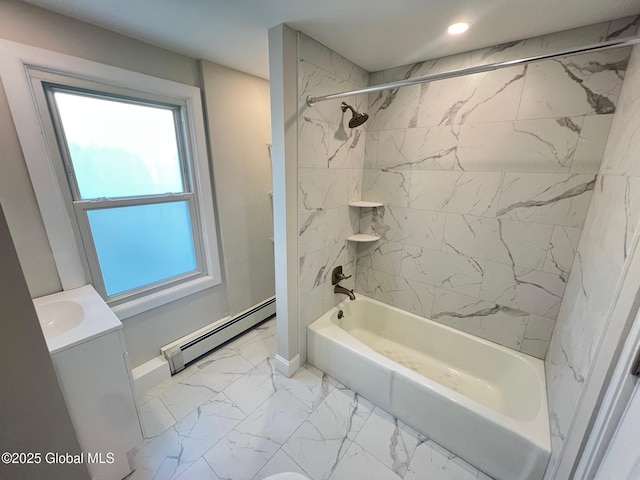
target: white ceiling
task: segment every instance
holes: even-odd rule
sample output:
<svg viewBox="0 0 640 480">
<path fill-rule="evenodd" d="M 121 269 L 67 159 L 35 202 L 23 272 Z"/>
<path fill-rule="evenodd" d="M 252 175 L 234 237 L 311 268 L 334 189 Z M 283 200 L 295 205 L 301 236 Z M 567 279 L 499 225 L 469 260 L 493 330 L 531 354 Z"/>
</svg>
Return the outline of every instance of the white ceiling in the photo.
<svg viewBox="0 0 640 480">
<path fill-rule="evenodd" d="M 207 59 L 264 78 L 268 78 L 268 29 L 281 23 L 286 23 L 314 38 L 369 71 L 374 71 L 506 42 L 591 24 L 640 13 L 640 0 L 26 0 L 30 3 L 193 57 Z M 460 37 L 450 37 L 445 32 L 447 25 L 458 20 L 470 21 L 472 28 Z"/>
</svg>

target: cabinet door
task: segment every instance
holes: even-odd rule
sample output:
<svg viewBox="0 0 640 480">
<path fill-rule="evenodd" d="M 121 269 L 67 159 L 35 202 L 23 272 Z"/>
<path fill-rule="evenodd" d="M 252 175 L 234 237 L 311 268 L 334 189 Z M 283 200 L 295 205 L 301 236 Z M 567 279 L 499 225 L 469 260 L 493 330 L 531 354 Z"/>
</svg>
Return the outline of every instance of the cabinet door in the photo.
<svg viewBox="0 0 640 480">
<path fill-rule="evenodd" d="M 82 450 L 87 454 L 102 453 L 103 457 L 111 451 L 115 454 L 115 463 L 89 463 L 88 467 L 94 479 L 107 479 L 122 478 L 128 474 L 129 466 L 126 452 L 141 443 L 142 439 L 138 418 L 124 356 L 117 332 L 112 332 L 53 355 L 52 358 Z M 125 472 L 120 477 L 117 472 Z"/>
</svg>

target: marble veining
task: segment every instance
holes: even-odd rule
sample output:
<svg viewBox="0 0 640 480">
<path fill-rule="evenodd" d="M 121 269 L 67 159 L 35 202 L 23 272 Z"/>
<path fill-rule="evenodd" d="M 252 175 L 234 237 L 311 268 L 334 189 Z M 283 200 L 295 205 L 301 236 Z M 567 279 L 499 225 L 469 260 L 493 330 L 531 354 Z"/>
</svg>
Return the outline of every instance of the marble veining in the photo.
<svg viewBox="0 0 640 480">
<path fill-rule="evenodd" d="M 481 308 L 470 313 L 463 313 L 458 311 L 446 312 L 437 312 L 432 315 L 432 320 L 437 320 L 445 316 L 456 318 L 483 317 L 493 315 L 500 312 L 513 316 L 528 316 L 525 312 L 515 309 L 495 304 L 489 307 Z"/>
<path fill-rule="evenodd" d="M 520 350 L 525 353 L 541 358 L 546 354 L 547 347 L 552 335 L 555 322 L 550 319 L 534 315 L 530 315 L 527 323 L 527 327 L 523 338 L 522 345 Z"/>
<path fill-rule="evenodd" d="M 399 275 L 403 249 L 402 244 L 380 241 L 372 244 L 367 244 L 360 246 L 358 256 L 357 265 L 357 269 L 364 268 L 372 268 L 379 271 Z"/>
<path fill-rule="evenodd" d="M 622 38 L 632 36 L 636 34 L 640 25 L 640 15 L 636 15 L 638 16 L 624 18 L 610 22 L 610 28 L 608 33 L 605 40 L 610 40 L 618 38 Z"/>
<path fill-rule="evenodd" d="M 397 475 L 403 477 L 407 471 L 411 459 L 415 450 L 419 444 L 425 442 L 427 438 L 386 412 L 376 407 L 356 438 L 358 443 L 373 453 L 374 457 Z M 375 440 L 381 437 L 388 439 L 384 449 L 379 448 L 383 445 Z"/>
<path fill-rule="evenodd" d="M 611 131 L 604 154 L 602 174 L 637 177 L 640 176 L 640 167 L 638 167 L 635 154 L 640 143 L 640 124 L 637 122 L 640 117 L 640 109 L 637 108 L 640 104 L 640 89 L 638 89 L 638 98 L 619 108 L 620 115 L 615 116 L 611 127 Z"/>
<path fill-rule="evenodd" d="M 570 173 L 597 173 L 601 164 L 614 115 L 589 115 L 584 117 L 580 131 L 580 135 L 571 164 Z"/>
<path fill-rule="evenodd" d="M 567 284 L 565 297 L 558 315 L 557 325 L 551 340 L 545 364 L 546 365 L 550 412 L 555 423 L 552 433 L 552 463 L 556 460 L 564 439 L 568 433 L 575 410 L 575 405 L 579 402 L 585 378 L 588 372 L 606 321 L 607 315 L 620 278 L 621 270 L 591 237 L 590 230 L 586 230 L 581 237 Z"/>
<path fill-rule="evenodd" d="M 498 211 L 497 215 L 501 216 L 505 215 L 511 211 L 516 209 L 523 208 L 536 207 L 548 205 L 566 199 L 580 195 L 588 191 L 593 190 L 595 181 L 595 178 L 586 182 L 570 188 L 548 199 L 542 200 L 529 200 L 518 202 L 505 206 Z M 561 182 L 565 183 L 566 179 L 562 179 Z M 546 188 L 544 192 L 549 191 Z"/>
<path fill-rule="evenodd" d="M 544 263 L 543 270 L 547 272 L 558 274 L 562 281 L 567 282 L 573 260 L 576 253 L 579 240 L 581 234 L 581 230 L 576 228 L 555 226 L 549 242 L 549 246 Z"/>
<path fill-rule="evenodd" d="M 496 213 L 502 180 L 502 174 L 490 172 L 459 172 L 437 171 L 412 171 L 408 205 L 412 208 L 440 212 L 465 214 L 494 217 Z"/>
<path fill-rule="evenodd" d="M 581 66 L 571 62 L 563 62 L 560 60 L 556 60 L 562 67 L 568 77 L 579 85 L 584 90 L 586 98 L 593 111 L 598 114 L 602 114 L 613 113 L 615 110 L 615 106 L 612 100 L 605 96 L 592 91 L 589 87 L 585 85 L 585 81 L 578 76 L 574 71 L 576 70 L 580 72 L 591 74 L 597 73 L 609 70 L 614 72 L 622 79 L 620 71 L 626 69 L 626 60 L 622 60 L 611 64 L 590 64 L 586 66 Z"/>
<path fill-rule="evenodd" d="M 363 266 L 359 268 L 356 283 L 356 291 L 375 299 L 418 315 L 429 318 L 431 314 L 435 288 L 427 284 L 400 276 L 371 269 Z"/>
<path fill-rule="evenodd" d="M 299 216 L 298 229 L 298 236 L 299 254 L 303 256 L 307 254 L 321 249 L 326 247 L 326 229 L 327 225 L 326 214 L 324 210 L 320 209 Z"/>
<path fill-rule="evenodd" d="M 443 250 L 463 254 L 471 257 L 536 269 L 542 269 L 554 226 L 541 224 L 506 220 L 499 218 L 489 218 L 466 215 L 448 214 L 446 222 Z"/>
<path fill-rule="evenodd" d="M 524 310 L 537 315 L 552 319 L 556 318 L 565 288 L 565 284 L 558 275 L 524 268 L 513 265 L 505 265 L 487 261 L 486 269 L 479 297 L 486 300 Z"/>
<path fill-rule="evenodd" d="M 315 65 L 359 87 L 365 87 L 368 83 L 368 73 L 362 69 L 335 52 L 328 49 L 318 42 L 311 38 L 299 32 L 298 35 L 299 53 L 300 59 Z"/>
<path fill-rule="evenodd" d="M 526 172 L 568 172 L 572 164 L 580 136 L 583 117 L 561 117 L 552 119 L 542 119 L 467 125 L 462 125 L 458 147 L 458 164 L 462 170 L 472 170 Z"/>
<path fill-rule="evenodd" d="M 516 350 L 520 350 L 529 318 L 529 313 L 518 309 L 437 288 L 435 297 L 431 319 L 444 324 L 495 342 Z"/>
<path fill-rule="evenodd" d="M 623 265 L 628 255 L 630 246 L 640 218 L 640 178 L 627 176 L 600 175 L 597 180 L 593 201 L 585 223 L 585 229 L 593 239 L 619 267 Z"/>
<path fill-rule="evenodd" d="M 391 207 L 380 207 L 373 210 L 370 222 L 367 214 L 361 215 L 360 231 L 366 231 L 370 230 L 385 240 L 437 250 L 441 248 L 445 231 L 446 214 L 432 211 L 390 206 Z"/>
<path fill-rule="evenodd" d="M 334 471 L 372 410 L 373 405 L 354 393 L 341 387 L 334 389 L 284 445 L 284 451 L 306 471 L 310 473 L 313 478 L 328 479 Z M 316 448 L 319 444 L 323 445 L 322 449 Z"/>
<path fill-rule="evenodd" d="M 617 28 L 621 28 L 623 24 L 613 27 L 614 21 L 601 23 L 527 39 L 503 44 L 471 52 L 471 65 L 478 65 L 513 60 L 548 53 L 554 53 L 563 49 L 597 43 L 606 40 L 607 34 Z"/>
<path fill-rule="evenodd" d="M 407 207 L 410 201 L 409 194 L 409 186 L 411 179 L 411 171 L 394 170 L 386 168 L 384 169 L 364 169 L 363 178 L 363 199 L 375 201 L 381 198 L 385 199 L 385 205 L 403 207 Z"/>
<path fill-rule="evenodd" d="M 489 72 L 454 78 L 446 81 L 423 84 L 420 105 L 420 115 L 418 121 L 419 126 L 449 125 L 506 120 L 514 120 L 517 115 L 519 98 L 523 87 L 527 66 L 520 66 Z"/>
<path fill-rule="evenodd" d="M 601 340 L 609 312 L 628 257 L 629 240 L 638 227 L 637 206 L 638 179 L 635 172 L 625 165 L 631 165 L 629 159 L 638 155 L 638 146 L 633 140 L 637 123 L 636 99 L 640 60 L 640 50 L 634 49 L 613 121 L 599 176 L 596 181 L 592 201 L 576 251 L 572 269 L 568 277 L 565 298 L 562 304 L 545 363 L 547 378 L 552 435 L 552 454 L 550 462 L 550 472 L 555 467 L 565 441 L 571 434 L 572 421 L 583 392 L 585 379 L 589 374 L 597 347 Z M 615 22 L 609 32 L 612 36 L 633 34 L 637 31 L 638 17 Z"/>
<path fill-rule="evenodd" d="M 457 164 L 458 134 L 456 126 L 432 126 L 434 127 L 405 129 L 375 132 L 375 138 L 370 141 L 375 142 L 375 150 L 370 150 L 366 163 L 369 168 L 377 167 L 390 169 L 451 170 Z M 367 138 L 373 138 L 374 131 Z"/>
<path fill-rule="evenodd" d="M 528 71 L 517 119 L 547 118 L 551 117 L 614 113 L 630 51 L 622 48 L 606 52 L 594 52 L 532 64 Z"/>
<path fill-rule="evenodd" d="M 384 125 L 386 129 L 387 124 L 393 128 L 412 128 L 417 126 L 420 95 L 420 86 L 416 85 L 399 89 L 393 89 L 369 95 L 369 102 L 367 110 L 370 117 L 367 127 L 368 130 L 379 130 Z"/>
<path fill-rule="evenodd" d="M 455 253 L 453 254 L 410 246 L 405 246 L 402 253 L 400 271 L 402 276 L 436 287 L 446 288 L 454 292 L 464 293 L 470 295 L 478 295 L 485 273 L 486 261 L 476 259 Z"/>
<path fill-rule="evenodd" d="M 417 100 L 417 94 L 420 89 L 411 87 L 402 89 L 396 88 L 377 92 L 369 96 L 369 107 L 372 129 L 383 117 L 385 122 L 401 123 L 403 127 L 412 127 L 416 126 L 417 108 L 417 103 L 411 99 Z M 402 79 L 407 79 L 412 77 L 422 64 L 418 63 L 413 65 L 403 74 Z"/>
<path fill-rule="evenodd" d="M 525 174 L 506 173 L 504 180 L 497 215 L 509 219 L 566 226 L 581 227 L 584 221 L 595 183 L 595 176 L 586 174 Z"/>
</svg>

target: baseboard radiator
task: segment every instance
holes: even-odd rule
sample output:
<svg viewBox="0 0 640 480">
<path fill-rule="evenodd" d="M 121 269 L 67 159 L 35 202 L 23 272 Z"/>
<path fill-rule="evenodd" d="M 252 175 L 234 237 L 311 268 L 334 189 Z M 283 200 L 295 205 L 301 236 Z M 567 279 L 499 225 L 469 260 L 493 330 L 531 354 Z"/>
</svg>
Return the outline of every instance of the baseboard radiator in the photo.
<svg viewBox="0 0 640 480">
<path fill-rule="evenodd" d="M 172 343 L 161 348 L 162 353 L 169 363 L 172 375 L 184 369 L 189 363 L 241 334 L 252 327 L 275 315 L 276 310 L 275 297 L 272 297 L 234 316 L 227 316 Z"/>
</svg>

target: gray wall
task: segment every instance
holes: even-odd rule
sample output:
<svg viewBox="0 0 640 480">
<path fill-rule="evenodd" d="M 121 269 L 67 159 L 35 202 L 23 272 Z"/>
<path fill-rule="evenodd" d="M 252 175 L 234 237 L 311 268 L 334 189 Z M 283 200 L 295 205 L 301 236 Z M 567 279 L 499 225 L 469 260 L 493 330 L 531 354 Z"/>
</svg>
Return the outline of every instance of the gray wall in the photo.
<svg viewBox="0 0 640 480">
<path fill-rule="evenodd" d="M 0 4 L 0 37 L 10 40 L 195 86 L 200 86 L 200 72 L 197 60 L 15 0 L 3 0 Z M 31 296 L 36 297 L 60 291 L 61 287 L 53 259 L 4 92 L 0 88 L 0 143 L 3 147 L 3 160 L 0 166 L 0 199 L 4 204 L 8 224 L 14 238 Z M 226 283 L 127 319 L 122 323 L 133 368 L 158 355 L 159 347 L 223 317 L 231 307 L 240 309 L 245 305 L 252 305 L 273 294 L 266 285 L 227 299 L 228 292 Z M 265 191 L 263 178 L 258 186 L 234 183 L 239 178 L 231 171 L 216 169 L 221 177 L 230 173 L 230 178 L 216 178 L 218 185 L 231 185 L 239 192 L 247 190 Z M 233 226 L 220 225 L 229 246 L 247 244 L 245 237 L 249 232 Z M 241 133 L 252 135 L 247 131 L 238 132 L 238 123 L 217 122 L 222 129 L 220 138 L 228 137 L 238 139 Z M 221 155 L 216 162 L 248 162 L 256 160 L 248 155 L 253 150 L 244 150 L 235 155 Z M 260 115 L 264 123 L 260 126 L 259 143 L 263 144 L 270 123 L 269 114 Z M 250 224 L 253 220 L 252 204 L 242 211 L 234 210 L 235 216 L 245 216 Z M 268 254 L 257 278 L 267 278 L 270 267 Z M 246 272 L 246 268 L 240 266 L 237 254 L 229 263 L 235 270 Z M 263 111 L 268 110 L 268 96 L 260 95 Z M 258 161 L 267 163 L 266 150 L 262 150 Z M 228 219 L 229 215 L 218 205 L 219 216 Z M 217 92 L 224 91 L 229 84 L 217 85 Z M 223 266 L 227 260 L 223 249 Z M 261 218 L 265 215 L 260 211 L 257 216 Z M 264 204 L 269 205 L 267 196 Z"/>
<path fill-rule="evenodd" d="M 271 161 L 266 145 L 271 143 L 269 84 L 266 80 L 206 61 L 201 61 L 201 70 L 213 170 L 215 194 L 217 200 L 218 212 L 230 313 L 234 314 L 246 309 L 274 294 L 273 223 L 272 203 L 268 194 L 272 189 Z"/>
<path fill-rule="evenodd" d="M 44 457 L 45 452 L 70 453 L 76 455 L 81 452 L 71 421 L 18 259 L 3 213 L 0 207 L 0 296 L 0 357 L 3 367 L 0 371 L 0 383 L 2 390 L 0 397 L 0 452 L 41 452 Z M 18 478 L 26 480 L 48 478 L 61 478 L 88 479 L 89 475 L 85 465 L 47 465 L 43 457 L 41 465 L 1 465 L 2 478 Z"/>
</svg>

